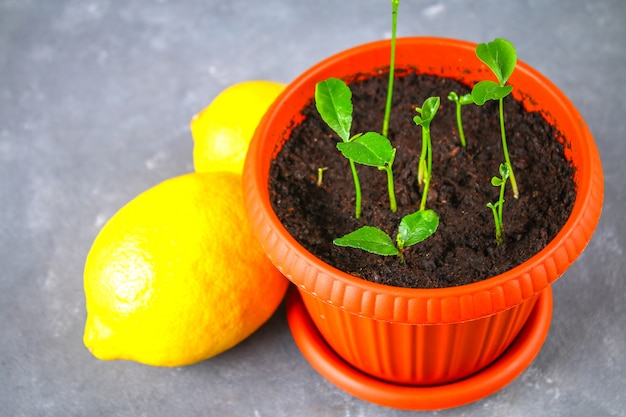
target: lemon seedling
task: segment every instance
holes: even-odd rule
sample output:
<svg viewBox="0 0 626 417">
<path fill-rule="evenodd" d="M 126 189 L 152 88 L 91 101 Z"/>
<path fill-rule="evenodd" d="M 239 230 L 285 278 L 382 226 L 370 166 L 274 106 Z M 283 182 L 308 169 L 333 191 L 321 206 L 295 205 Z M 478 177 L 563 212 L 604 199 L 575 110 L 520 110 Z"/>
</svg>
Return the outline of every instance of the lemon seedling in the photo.
<svg viewBox="0 0 626 417">
<path fill-rule="evenodd" d="M 470 93 L 460 96 L 455 92 L 453 91 L 448 94 L 447 99 L 455 103 L 456 105 L 456 118 L 459 135 L 460 142 L 462 147 L 466 147 L 466 141 L 462 121 L 462 114 L 461 110 L 462 106 L 469 104 L 474 104 L 472 96 Z"/>
<path fill-rule="evenodd" d="M 477 83 L 472 90 L 472 97 L 475 103 L 482 106 L 487 100 L 497 100 L 499 105 L 499 114 L 502 146 L 505 160 L 509 167 L 510 171 L 510 179 L 515 199 L 519 198 L 519 192 L 510 160 L 506 139 L 503 104 L 503 99 L 511 93 L 513 88 L 511 85 L 506 85 L 507 81 L 512 74 L 515 68 L 517 60 L 517 56 L 515 48 L 511 42 L 502 38 L 496 38 L 493 42 L 478 44 L 475 51 L 477 56 L 493 73 L 497 77 L 498 83 L 491 80 L 484 80 Z"/>
<path fill-rule="evenodd" d="M 368 166 L 376 167 L 387 174 L 387 185 L 391 211 L 396 213 L 397 207 L 393 177 L 392 166 L 396 152 L 387 138 L 376 132 L 367 132 L 363 134 L 357 135 L 348 142 L 338 143 L 337 147 L 345 157 L 360 164 Z"/>
<path fill-rule="evenodd" d="M 396 41 L 397 21 L 398 9 L 400 0 L 391 0 L 392 8 L 391 42 L 390 64 L 388 78 L 388 87 L 384 117 L 383 121 L 382 136 L 388 137 L 389 122 L 392 104 L 393 88 L 395 76 L 395 63 Z"/>
<path fill-rule="evenodd" d="M 396 151 L 387 138 L 376 132 L 359 133 L 351 136 L 352 114 L 353 110 L 352 93 L 344 81 L 337 78 L 330 78 L 316 84 L 315 95 L 316 108 L 324 121 L 342 140 L 336 146 L 349 161 L 355 186 L 356 204 L 356 218 L 360 218 L 361 210 L 361 191 L 359 179 L 355 163 L 376 167 L 386 172 L 390 204 L 390 208 L 394 213 L 397 209 L 393 179 L 392 166 Z"/>
<path fill-rule="evenodd" d="M 430 125 L 436 114 L 440 105 L 440 97 L 429 97 L 424 102 L 421 108 L 417 106 L 416 111 L 419 113 L 413 119 L 416 125 L 422 126 L 422 149 L 418 164 L 418 184 L 423 186 L 422 199 L 421 198 L 420 210 L 424 210 L 432 174 L 432 146 Z"/>
<path fill-rule="evenodd" d="M 404 262 L 404 249 L 422 241 L 435 233 L 439 223 L 439 218 L 434 211 L 425 209 L 428 191 L 432 173 L 432 144 L 430 134 L 430 124 L 436 114 L 440 104 L 440 97 L 429 97 L 420 108 L 415 108 L 419 114 L 414 117 L 414 122 L 422 127 L 422 153 L 419 163 L 420 177 L 423 181 L 424 186 L 419 210 L 402 218 L 397 233 L 395 243 L 391 237 L 381 229 L 371 226 L 364 226 L 333 241 L 335 245 L 360 249 L 383 256 L 396 255 Z M 388 171 L 388 178 L 391 182 L 390 191 L 390 198 L 393 184 L 393 177 L 391 173 L 391 167 L 396 151 L 384 137 L 375 133 L 369 132 L 348 143 L 338 144 L 338 148 L 347 156 Z M 350 150 L 350 154 L 343 150 Z M 364 146 L 361 142 L 367 142 Z"/>
<path fill-rule="evenodd" d="M 389 235 L 382 230 L 372 226 L 364 226 L 340 238 L 334 239 L 333 243 L 338 246 L 349 247 L 360 249 L 383 256 L 395 255 L 399 257 L 401 263 L 405 262 L 403 253 L 406 248 L 421 242 L 435 233 L 439 223 L 439 218 L 433 210 L 420 210 L 402 218 L 399 225 L 395 243 Z"/>
<path fill-rule="evenodd" d="M 339 137 L 344 142 L 349 142 L 351 139 L 350 133 L 352 124 L 352 116 L 353 110 L 352 99 L 352 93 L 348 86 L 341 80 L 336 78 L 330 78 L 316 84 L 315 91 L 315 99 L 316 109 L 324 121 Z M 355 190 L 355 217 L 360 219 L 361 211 L 361 191 L 360 182 L 354 161 L 348 158 L 353 178 Z"/>
<path fill-rule="evenodd" d="M 499 166 L 500 177 L 494 176 L 491 180 L 492 185 L 500 188 L 499 199 L 494 203 L 488 202 L 487 206 L 492 210 L 494 219 L 496 240 L 497 245 L 501 245 L 504 241 L 503 233 L 504 229 L 503 222 L 503 213 L 505 186 L 511 172 L 510 167 L 507 163 L 504 163 Z"/>
<path fill-rule="evenodd" d="M 316 183 L 318 187 L 321 187 L 323 183 L 323 173 L 329 168 L 327 167 L 318 167 L 317 172 L 317 179 Z"/>
</svg>

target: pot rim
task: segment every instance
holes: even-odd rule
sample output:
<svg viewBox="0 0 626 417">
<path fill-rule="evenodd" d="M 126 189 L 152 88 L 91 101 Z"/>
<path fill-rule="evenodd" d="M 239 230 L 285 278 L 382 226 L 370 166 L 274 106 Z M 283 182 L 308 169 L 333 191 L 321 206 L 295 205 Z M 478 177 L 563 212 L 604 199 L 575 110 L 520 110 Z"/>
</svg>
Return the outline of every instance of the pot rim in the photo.
<svg viewBox="0 0 626 417">
<path fill-rule="evenodd" d="M 361 63 L 363 54 L 389 54 L 389 40 L 381 40 L 360 45 L 335 54 L 308 69 L 297 78 L 281 93 L 260 122 L 250 146 L 244 170 L 244 192 L 250 220 L 261 243 L 278 269 L 300 288 L 322 298 L 327 302 L 352 311 L 356 314 L 406 322 L 436 323 L 469 320 L 487 316 L 512 307 L 539 294 L 543 289 L 560 277 L 582 252 L 591 238 L 600 216 L 604 191 L 603 176 L 599 154 L 587 125 L 575 107 L 555 85 L 529 65 L 519 60 L 509 82 L 513 85 L 519 84 L 520 88 L 514 88 L 514 97 L 523 100 L 528 110 L 541 110 L 548 121 L 568 131 L 566 152 L 576 167 L 575 179 L 577 194 L 572 213 L 562 229 L 550 243 L 527 261 L 501 274 L 473 283 L 455 287 L 426 289 L 393 287 L 368 281 L 351 275 L 323 262 L 309 252 L 293 238 L 280 222 L 272 209 L 267 188 L 270 160 L 264 157 L 263 149 L 269 146 L 276 155 L 276 141 L 282 145 L 291 126 L 282 123 L 281 132 L 272 134 L 272 124 L 280 122 L 279 110 L 289 103 L 312 99 L 311 85 L 332 75 L 341 77 L 349 74 L 331 74 L 349 63 Z M 467 83 L 486 67 L 475 58 L 470 71 L 458 73 L 464 57 L 474 54 L 475 43 L 453 39 L 430 37 L 402 37 L 397 39 L 396 68 L 401 68 L 405 56 L 416 49 L 427 50 L 431 57 L 444 59 L 449 64 L 456 62 L 456 78 Z M 413 65 L 426 72 L 436 73 L 442 69 L 429 63 Z M 548 101 L 552 110 L 546 112 L 538 96 Z M 529 85 L 540 85 L 539 93 L 528 91 Z M 355 68 L 349 76 L 362 71 Z"/>
</svg>

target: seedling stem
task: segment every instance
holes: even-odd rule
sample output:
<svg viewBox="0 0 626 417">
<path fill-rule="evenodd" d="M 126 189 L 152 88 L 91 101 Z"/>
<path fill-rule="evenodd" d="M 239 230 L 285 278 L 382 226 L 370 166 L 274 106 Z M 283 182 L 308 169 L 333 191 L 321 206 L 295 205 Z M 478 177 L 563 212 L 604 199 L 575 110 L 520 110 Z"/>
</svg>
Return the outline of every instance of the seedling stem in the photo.
<svg viewBox="0 0 626 417">
<path fill-rule="evenodd" d="M 416 110 L 418 114 L 414 118 L 414 122 L 422 127 L 422 149 L 418 165 L 418 184 L 423 185 L 422 200 L 421 198 L 420 211 L 425 209 L 429 187 L 432 174 L 432 149 L 430 124 L 437 112 L 440 105 L 440 97 L 429 97 L 424 102 L 421 108 L 417 107 Z"/>
<path fill-rule="evenodd" d="M 493 177 L 491 180 L 492 185 L 500 188 L 498 201 L 494 203 L 489 202 L 487 205 L 492 211 L 494 219 L 496 240 L 497 245 L 501 245 L 504 241 L 503 230 L 504 230 L 503 221 L 504 196 L 506 183 L 510 176 L 511 171 L 508 163 L 500 164 L 499 171 L 501 177 Z"/>
<path fill-rule="evenodd" d="M 473 100 L 471 94 L 466 94 L 459 97 L 456 92 L 452 91 L 447 96 L 448 100 L 455 102 L 456 106 L 456 118 L 460 141 L 462 147 L 466 147 L 466 141 L 462 121 L 462 117 L 461 110 L 462 106 L 468 104 L 472 104 Z"/>
<path fill-rule="evenodd" d="M 323 180 L 323 173 L 329 168 L 327 167 L 319 167 L 317 170 L 317 186 L 320 187 L 322 186 Z"/>
<path fill-rule="evenodd" d="M 503 98 L 499 99 L 500 124 L 502 143 L 503 151 L 506 163 L 508 165 L 509 173 L 509 177 L 511 184 L 514 198 L 517 199 L 519 198 L 519 193 L 517 184 L 510 160 L 506 138 L 505 126 L 504 121 Z"/>
<path fill-rule="evenodd" d="M 397 17 L 400 0 L 391 0 L 392 6 L 392 16 L 391 39 L 391 51 L 389 72 L 388 81 L 388 87 L 385 111 L 383 122 L 382 135 L 388 138 L 388 132 L 390 115 L 392 103 L 393 87 L 395 75 L 395 62 L 396 40 Z"/>
</svg>

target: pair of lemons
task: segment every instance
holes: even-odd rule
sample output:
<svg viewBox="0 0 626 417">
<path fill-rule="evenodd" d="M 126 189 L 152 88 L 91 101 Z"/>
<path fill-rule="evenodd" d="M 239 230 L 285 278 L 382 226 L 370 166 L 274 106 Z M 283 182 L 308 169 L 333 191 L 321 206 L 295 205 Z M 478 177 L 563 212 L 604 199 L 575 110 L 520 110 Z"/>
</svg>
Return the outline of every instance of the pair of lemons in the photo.
<svg viewBox="0 0 626 417">
<path fill-rule="evenodd" d="M 195 172 L 169 179 L 143 192 L 119 210 L 104 226 L 96 238 L 87 256 L 84 274 L 87 316 L 83 343 L 99 359 L 126 359 L 157 366 L 178 366 L 190 364 L 212 357 L 236 345 L 258 329 L 274 312 L 283 298 L 288 282 L 269 262 L 255 238 L 244 211 L 241 184 L 241 173 L 250 140 L 263 114 L 284 88 L 283 84 L 264 81 L 250 81 L 231 86 L 218 95 L 209 106 L 191 120 L 191 129 L 194 141 L 193 155 Z"/>
</svg>

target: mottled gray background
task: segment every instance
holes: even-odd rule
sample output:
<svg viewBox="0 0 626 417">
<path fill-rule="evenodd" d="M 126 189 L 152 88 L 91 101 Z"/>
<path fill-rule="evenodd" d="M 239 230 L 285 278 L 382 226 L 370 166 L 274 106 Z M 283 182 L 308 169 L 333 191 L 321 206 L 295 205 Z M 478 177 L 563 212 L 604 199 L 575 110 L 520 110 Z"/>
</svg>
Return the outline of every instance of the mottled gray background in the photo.
<svg viewBox="0 0 626 417">
<path fill-rule="evenodd" d="M 235 348 L 211 360 L 183 368 L 156 368 L 128 362 L 101 362 L 90 355 L 81 342 L 85 315 L 82 275 L 85 257 L 99 229 L 114 212 L 138 193 L 166 178 L 192 170 L 189 119 L 227 85 L 247 79 L 267 79 L 288 82 L 320 59 L 351 46 L 389 36 L 389 0 L 238 0 L 226 1 L 0 0 L 0 416 L 403 416 L 411 413 L 376 406 L 347 395 L 317 374 L 302 357 L 289 334 L 283 308 L 253 336 Z M 623 0 L 517 1 L 483 0 L 428 1 L 402 0 L 398 35 L 443 35 L 482 43 L 500 35 L 514 41 L 520 58 L 543 73 L 565 92 L 586 119 L 601 151 L 606 178 L 606 197 L 602 220 L 586 252 L 554 287 L 554 313 L 551 333 L 536 360 L 517 380 L 489 398 L 458 409 L 428 413 L 433 416 L 626 416 L 626 284 L 624 277 L 626 145 L 626 4 Z"/>
</svg>

